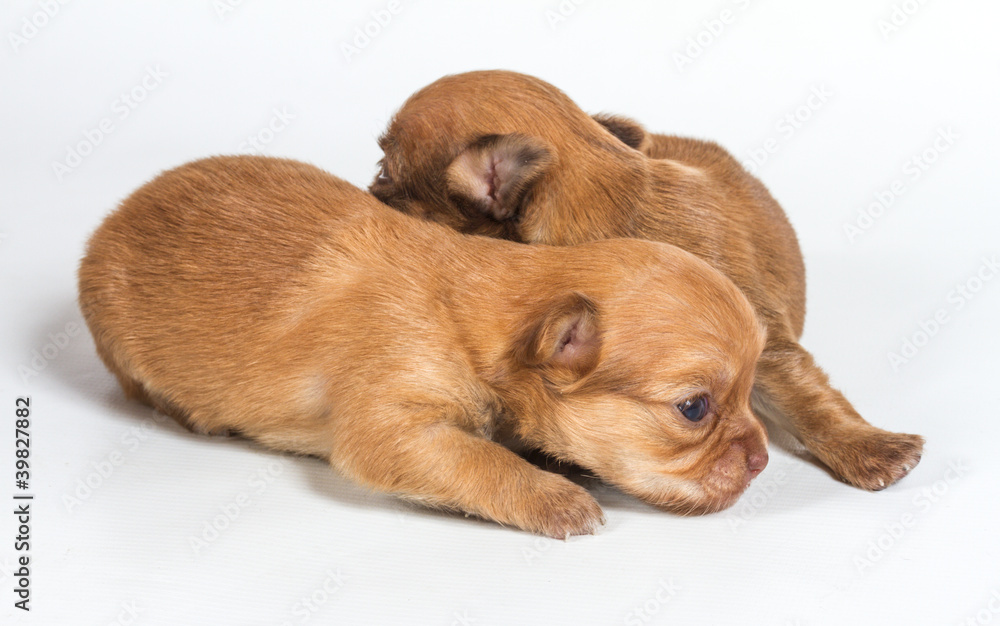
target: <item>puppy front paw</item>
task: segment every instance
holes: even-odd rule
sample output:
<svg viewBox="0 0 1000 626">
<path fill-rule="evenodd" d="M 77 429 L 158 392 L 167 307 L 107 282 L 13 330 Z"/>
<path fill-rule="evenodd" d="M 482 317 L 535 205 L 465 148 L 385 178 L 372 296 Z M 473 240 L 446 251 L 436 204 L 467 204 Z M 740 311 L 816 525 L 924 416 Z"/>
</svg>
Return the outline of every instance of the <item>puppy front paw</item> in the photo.
<svg viewBox="0 0 1000 626">
<path fill-rule="evenodd" d="M 895 483 L 908 474 L 920 461 L 925 439 L 916 435 L 887 432 L 873 427 L 870 431 L 866 431 L 830 447 L 828 464 L 841 479 L 850 484 L 869 491 L 879 491 Z"/>
<path fill-rule="evenodd" d="M 524 527 L 531 531 L 557 539 L 565 539 L 572 535 L 594 534 L 605 521 L 602 510 L 594 498 L 583 488 L 560 476 L 552 475 L 555 480 L 545 491 L 544 495 L 527 507 Z"/>
</svg>

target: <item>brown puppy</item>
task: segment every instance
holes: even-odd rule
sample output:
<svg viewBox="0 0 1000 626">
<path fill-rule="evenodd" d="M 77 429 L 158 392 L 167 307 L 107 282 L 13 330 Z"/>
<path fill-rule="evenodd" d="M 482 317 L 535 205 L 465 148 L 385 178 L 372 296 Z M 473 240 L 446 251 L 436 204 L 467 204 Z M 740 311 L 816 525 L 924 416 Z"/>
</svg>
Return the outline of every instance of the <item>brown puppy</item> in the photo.
<svg viewBox="0 0 1000 626">
<path fill-rule="evenodd" d="M 853 408 L 799 344 L 805 309 L 804 269 L 797 239 L 784 213 L 760 181 L 747 173 L 733 157 L 715 143 L 645 133 L 642 127 L 626 118 L 607 116 L 592 119 L 555 87 L 535 78 L 511 72 L 491 71 L 445 77 L 416 93 L 402 106 L 379 142 L 386 156 L 371 191 L 379 198 L 402 211 L 440 221 L 459 230 L 532 243 L 572 244 L 612 237 L 638 237 L 672 243 L 708 261 L 741 288 L 767 327 L 767 342 L 758 369 L 753 401 L 755 410 L 790 430 L 841 479 L 864 489 L 879 490 L 900 479 L 919 462 L 923 441 L 919 436 L 892 433 L 870 426 Z"/>
<path fill-rule="evenodd" d="M 576 247 L 530 246 L 468 235 L 396 212 L 363 191 L 312 166 L 288 160 L 226 156 L 194 162 L 163 174 L 128 197 L 93 235 L 79 272 L 80 305 L 103 360 L 129 396 L 148 403 L 199 431 L 233 430 L 278 449 L 319 456 L 357 482 L 434 506 L 451 508 L 554 537 L 592 532 L 601 521 L 601 509 L 586 491 L 563 477 L 537 468 L 497 442 L 537 449 L 578 464 L 649 503 L 681 511 L 712 511 L 731 505 L 767 463 L 766 434 L 752 414 L 749 393 L 764 337 L 749 303 L 728 279 L 699 259 L 670 245 L 632 240 L 603 241 Z"/>
</svg>

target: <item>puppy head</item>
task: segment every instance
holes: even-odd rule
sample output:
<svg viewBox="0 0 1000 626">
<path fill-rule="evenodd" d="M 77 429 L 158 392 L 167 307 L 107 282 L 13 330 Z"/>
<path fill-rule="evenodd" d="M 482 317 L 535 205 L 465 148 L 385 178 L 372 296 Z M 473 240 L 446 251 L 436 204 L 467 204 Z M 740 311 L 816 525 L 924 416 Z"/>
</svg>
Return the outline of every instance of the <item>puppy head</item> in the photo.
<svg viewBox="0 0 1000 626">
<path fill-rule="evenodd" d="M 408 98 L 378 142 L 384 153 L 379 173 L 369 189 L 377 198 L 401 211 L 441 222 L 461 231 L 523 241 L 559 243 L 560 233 L 572 229 L 550 228 L 550 238 L 538 237 L 535 208 L 557 198 L 570 206 L 576 197 L 591 202 L 610 203 L 630 189 L 629 172 L 644 161 L 632 144 L 641 144 L 646 133 L 638 124 L 622 117 L 604 116 L 598 121 L 583 112 L 561 91 L 537 78 L 511 72 L 487 71 L 444 77 Z"/>
<path fill-rule="evenodd" d="M 605 480 L 654 505 L 685 513 L 713 512 L 731 506 L 767 462 L 766 431 L 750 409 L 750 396 L 756 365 L 765 336 L 746 298 L 728 279 L 692 255 L 664 244 L 619 240 L 599 243 L 619 251 L 618 262 L 630 266 L 625 274 L 612 269 L 601 284 L 592 284 L 589 294 L 577 293 L 554 300 L 549 313 L 529 320 L 511 355 L 518 365 L 537 378 L 519 375 L 514 382 L 520 390 L 532 390 L 516 411 L 529 416 L 526 437 L 550 453 L 590 469 Z M 603 268 L 615 268 L 614 262 L 598 261 Z"/>
</svg>

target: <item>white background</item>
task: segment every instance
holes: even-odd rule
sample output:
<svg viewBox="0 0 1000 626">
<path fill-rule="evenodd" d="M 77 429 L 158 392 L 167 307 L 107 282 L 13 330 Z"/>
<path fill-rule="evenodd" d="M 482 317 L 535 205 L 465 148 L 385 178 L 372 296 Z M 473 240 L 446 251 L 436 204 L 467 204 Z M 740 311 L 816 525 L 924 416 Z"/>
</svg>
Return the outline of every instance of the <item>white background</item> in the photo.
<svg viewBox="0 0 1000 626">
<path fill-rule="evenodd" d="M 17 396 L 32 399 L 31 613 L 13 609 L 15 519 L 0 514 L 0 622 L 7 624 L 683 624 L 1000 624 L 1000 586 L 998 369 L 1000 286 L 981 259 L 1000 254 L 997 184 L 1000 47 L 996 34 L 1000 5 L 986 0 L 924 3 L 881 0 L 562 3 L 556 1 L 491 3 L 403 1 L 384 27 L 370 24 L 388 2 L 244 2 L 226 12 L 211 2 L 37 2 L 6 1 L 0 15 L 0 334 L 0 501 L 14 495 L 13 412 Z M 124 397 L 97 358 L 87 331 L 60 335 L 83 323 L 75 303 L 75 271 L 87 236 L 122 198 L 163 169 L 206 155 L 247 151 L 247 137 L 258 137 L 265 153 L 310 161 L 363 187 L 369 183 L 380 155 L 374 140 L 407 95 L 446 73 L 501 67 L 535 74 L 561 87 L 586 110 L 627 113 L 653 130 L 716 139 L 744 161 L 774 138 L 773 153 L 755 169 L 787 211 L 800 236 L 809 275 L 809 309 L 804 343 L 871 423 L 928 438 L 923 462 L 902 483 L 875 495 L 844 486 L 808 460 L 773 445 L 770 465 L 736 507 L 712 516 L 682 518 L 652 509 L 607 487 L 592 486 L 609 520 L 600 535 L 555 542 L 478 521 L 417 509 L 358 489 L 315 460 L 279 455 L 240 441 L 194 436 Z M 55 171 L 90 133 L 94 144 L 69 173 Z M 896 182 L 902 192 L 859 223 L 859 213 Z M 920 344 L 902 365 L 889 362 L 908 337 Z M 946 321 L 921 336 L 921 324 L 943 310 Z M 277 109 L 289 118 L 278 132 L 266 131 Z M 828 91 L 826 100 L 807 107 L 813 89 Z M 914 156 L 934 161 L 914 176 Z M 864 226 L 851 241 L 844 224 Z M 879 28 L 895 14 L 898 30 Z M 939 132 L 955 138 L 932 147 Z"/>
</svg>

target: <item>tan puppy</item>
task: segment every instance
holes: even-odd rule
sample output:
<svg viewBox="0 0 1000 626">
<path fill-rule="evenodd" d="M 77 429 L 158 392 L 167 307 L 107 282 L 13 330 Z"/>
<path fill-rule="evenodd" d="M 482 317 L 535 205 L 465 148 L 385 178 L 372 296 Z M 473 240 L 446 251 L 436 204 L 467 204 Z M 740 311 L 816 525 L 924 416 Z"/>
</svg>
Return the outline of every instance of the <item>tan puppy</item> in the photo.
<svg viewBox="0 0 1000 626">
<path fill-rule="evenodd" d="M 363 191 L 312 166 L 284 159 L 225 157 L 194 162 L 163 174 L 128 197 L 94 234 L 79 272 L 80 304 L 103 361 L 118 378 L 128 396 L 149 403 L 199 431 L 233 430 L 278 449 L 323 457 L 344 474 L 369 487 L 556 537 L 592 532 L 603 519 L 599 506 L 585 490 L 563 477 L 537 468 L 498 442 L 541 450 L 579 465 L 652 504 L 686 512 L 714 511 L 732 504 L 767 463 L 766 434 L 752 414 L 749 393 L 764 337 L 749 303 L 729 280 L 698 258 L 669 245 L 631 240 L 604 241 L 575 247 L 530 246 L 467 235 L 396 212 Z"/>
<path fill-rule="evenodd" d="M 540 80 L 513 72 L 491 71 L 444 77 L 414 95 L 401 108 L 379 142 L 385 154 L 381 171 L 370 190 L 379 198 L 402 211 L 443 222 L 461 231 L 533 243 L 572 244 L 612 237 L 637 237 L 672 243 L 705 259 L 741 288 L 767 327 L 767 343 L 758 368 L 753 408 L 791 431 L 840 478 L 863 489 L 879 490 L 900 479 L 919 462 L 923 441 L 919 436 L 892 433 L 871 426 L 859 415 L 798 343 L 803 327 L 805 304 L 804 268 L 796 237 L 783 211 L 760 182 L 745 171 L 731 155 L 714 143 L 650 134 L 629 119 L 610 116 L 592 119 L 556 88 Z"/>
</svg>

